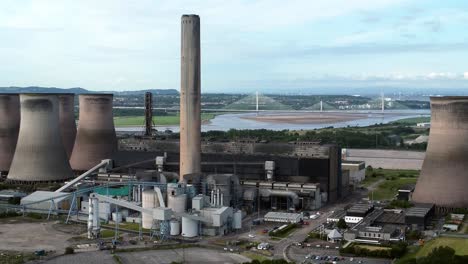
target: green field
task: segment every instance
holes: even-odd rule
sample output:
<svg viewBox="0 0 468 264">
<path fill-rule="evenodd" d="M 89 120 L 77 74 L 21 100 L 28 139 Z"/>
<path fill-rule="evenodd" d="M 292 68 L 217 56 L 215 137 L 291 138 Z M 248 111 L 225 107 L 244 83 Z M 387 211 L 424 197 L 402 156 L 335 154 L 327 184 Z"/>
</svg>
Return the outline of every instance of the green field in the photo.
<svg viewBox="0 0 468 264">
<path fill-rule="evenodd" d="M 392 122 L 390 123 L 399 124 L 411 125 L 415 125 L 418 123 L 426 123 L 430 122 L 431 117 L 416 117 L 412 118 L 406 118 L 398 120 Z"/>
<path fill-rule="evenodd" d="M 433 240 L 429 241 L 417 252 L 415 256 L 418 257 L 427 256 L 431 251 L 437 247 L 443 246 L 447 246 L 452 248 L 455 250 L 455 254 L 460 255 L 468 255 L 468 239 L 458 238 L 444 237 L 440 237 Z"/>
<path fill-rule="evenodd" d="M 144 126 L 145 121 L 144 120 L 144 116 L 118 116 L 114 118 L 114 123 L 116 127 L 135 126 Z M 153 117 L 153 121 L 155 125 L 178 125 L 180 121 L 179 115 L 169 115 L 167 116 L 157 116 Z M 201 115 L 202 121 L 208 121 L 214 118 L 217 115 L 214 113 L 202 113 Z"/>
<path fill-rule="evenodd" d="M 391 250 L 391 248 L 387 247 L 378 246 L 368 245 L 359 245 L 356 247 L 363 248 L 367 249 L 371 251 L 380 250 Z"/>
<path fill-rule="evenodd" d="M 406 185 L 411 184 L 415 184 L 417 180 L 417 178 L 396 178 L 398 179 L 390 180 L 386 180 L 378 186 L 376 190 L 372 193 L 369 194 L 369 198 L 375 200 L 389 200 L 393 198 L 398 192 L 398 189 Z"/>
<path fill-rule="evenodd" d="M 377 181 L 381 179 L 392 178 L 407 178 L 418 177 L 419 175 L 419 171 L 417 170 L 400 170 L 380 169 L 373 169 L 374 174 L 375 172 L 375 177 L 372 176 L 371 173 L 366 172 L 366 178 L 361 182 L 362 186 L 367 187 Z"/>
</svg>

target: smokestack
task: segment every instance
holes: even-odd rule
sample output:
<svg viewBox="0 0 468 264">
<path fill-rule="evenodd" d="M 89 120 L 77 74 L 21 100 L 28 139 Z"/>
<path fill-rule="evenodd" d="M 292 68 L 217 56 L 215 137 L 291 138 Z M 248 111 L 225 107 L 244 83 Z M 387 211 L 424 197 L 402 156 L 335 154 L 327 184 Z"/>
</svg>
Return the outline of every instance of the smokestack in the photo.
<svg viewBox="0 0 468 264">
<path fill-rule="evenodd" d="M 9 173 L 7 177 L 10 180 L 24 182 L 47 182 L 62 181 L 73 177 L 73 173 L 70 167 L 61 136 L 60 132 L 59 117 L 59 100 L 57 94 L 20 94 L 21 112 L 21 116 L 20 127 L 16 149 Z"/>
<path fill-rule="evenodd" d="M 75 140 L 76 134 L 76 126 L 74 110 L 74 94 L 59 94 L 59 113 L 61 133 L 62 139 L 68 158 L 71 156 Z"/>
<path fill-rule="evenodd" d="M 14 154 L 18 136 L 20 123 L 20 109 L 19 94 L 0 94 L 0 172 L 8 172 L 14 155 Z"/>
<path fill-rule="evenodd" d="M 201 106 L 200 102 L 201 92 L 200 38 L 200 19 L 198 15 L 183 15 L 181 20 L 182 24 L 181 29 L 181 80 L 180 103 L 180 180 L 183 180 L 184 175 L 188 174 L 201 172 Z"/>
<path fill-rule="evenodd" d="M 414 202 L 423 203 L 432 203 L 444 208 L 468 208 L 468 164 L 467 160 L 468 150 L 468 97 L 460 97 L 450 96 L 448 97 L 431 97 L 431 125 L 428 145 L 420 176 L 419 177 L 412 197 Z"/>
<path fill-rule="evenodd" d="M 117 150 L 117 140 L 114 126 L 112 109 L 113 105 L 113 94 L 81 94 L 79 97 L 79 115 L 78 128 L 75 142 L 70 160 L 71 167 L 77 171 L 85 171 L 90 169 L 96 165 L 104 159 L 111 159 L 113 155 Z"/>
</svg>

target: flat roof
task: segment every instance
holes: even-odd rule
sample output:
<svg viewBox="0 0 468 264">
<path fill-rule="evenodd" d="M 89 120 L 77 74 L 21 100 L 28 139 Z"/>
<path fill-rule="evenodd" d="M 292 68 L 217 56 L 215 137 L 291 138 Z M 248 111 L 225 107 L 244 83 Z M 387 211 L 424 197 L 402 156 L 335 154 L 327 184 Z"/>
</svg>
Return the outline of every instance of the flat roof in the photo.
<svg viewBox="0 0 468 264">
<path fill-rule="evenodd" d="M 405 224 L 405 214 L 401 213 L 388 212 L 384 211 L 375 221 L 375 222 L 387 224 Z"/>
<path fill-rule="evenodd" d="M 424 217 L 430 212 L 433 207 L 433 205 L 431 206 L 417 206 L 409 208 L 406 212 L 406 216 Z"/>
<path fill-rule="evenodd" d="M 347 213 L 366 213 L 374 207 L 373 205 L 369 204 L 361 203 L 357 203 L 359 204 L 354 204 L 352 207 L 347 210 Z"/>
<path fill-rule="evenodd" d="M 330 216 L 326 218 L 335 219 L 340 219 L 345 217 L 346 215 L 346 211 L 344 210 L 340 210 L 336 211 Z"/>
<path fill-rule="evenodd" d="M 295 213 L 276 212 L 275 212 L 269 212 L 264 216 L 265 220 L 267 218 L 286 219 L 294 220 L 301 216 L 301 214 Z"/>
</svg>

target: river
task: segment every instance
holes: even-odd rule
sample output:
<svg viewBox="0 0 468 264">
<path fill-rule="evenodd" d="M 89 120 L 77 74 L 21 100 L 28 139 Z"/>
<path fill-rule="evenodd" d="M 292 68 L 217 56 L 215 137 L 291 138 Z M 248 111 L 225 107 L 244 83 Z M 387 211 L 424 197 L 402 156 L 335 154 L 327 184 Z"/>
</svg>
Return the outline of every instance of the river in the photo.
<svg viewBox="0 0 468 264">
<path fill-rule="evenodd" d="M 323 122 L 301 123 L 284 121 L 280 122 L 271 122 L 254 120 L 249 118 L 255 117 L 258 113 L 245 113 L 225 114 L 217 115 L 216 117 L 202 125 L 202 131 L 218 130 L 225 131 L 232 129 L 258 129 L 281 130 L 287 129 L 290 130 L 306 130 L 317 129 L 327 127 L 367 126 L 382 123 L 387 123 L 401 119 L 408 118 L 426 116 L 430 116 L 430 110 L 387 110 L 384 115 L 380 113 L 354 112 L 351 113 L 347 112 L 339 113 L 345 116 L 348 114 L 353 115 L 357 114 L 364 115 L 366 117 L 352 120 L 333 122 Z M 116 131 L 121 133 L 128 132 L 138 132 L 144 130 L 142 126 L 133 126 L 129 127 L 117 127 Z M 155 128 L 160 131 L 163 131 L 167 129 L 175 132 L 179 132 L 179 126 L 156 126 Z M 305 113 L 287 113 L 287 115 L 291 115 L 291 120 L 294 119 L 294 115 L 302 115 Z M 259 113 L 259 115 L 278 115 L 278 113 Z M 327 113 L 323 111 L 323 115 L 327 115 Z"/>
</svg>

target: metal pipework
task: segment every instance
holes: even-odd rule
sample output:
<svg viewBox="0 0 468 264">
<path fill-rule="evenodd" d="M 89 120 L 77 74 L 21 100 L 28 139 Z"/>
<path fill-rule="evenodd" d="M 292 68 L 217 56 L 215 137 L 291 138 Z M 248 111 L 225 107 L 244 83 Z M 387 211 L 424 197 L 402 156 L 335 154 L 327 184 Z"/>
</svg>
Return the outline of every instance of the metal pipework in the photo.
<svg viewBox="0 0 468 264">
<path fill-rule="evenodd" d="M 180 101 L 180 181 L 183 181 L 184 174 L 201 173 L 201 105 L 200 101 L 201 95 L 201 66 L 200 59 L 201 55 L 200 50 L 200 19 L 198 15 L 183 15 L 181 21 L 181 78 Z"/>
</svg>

